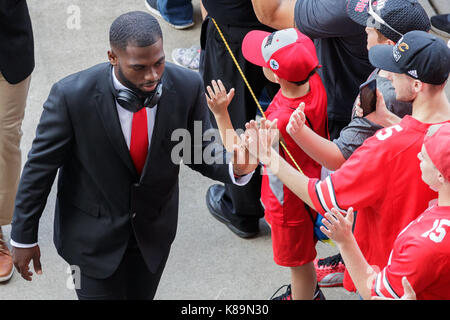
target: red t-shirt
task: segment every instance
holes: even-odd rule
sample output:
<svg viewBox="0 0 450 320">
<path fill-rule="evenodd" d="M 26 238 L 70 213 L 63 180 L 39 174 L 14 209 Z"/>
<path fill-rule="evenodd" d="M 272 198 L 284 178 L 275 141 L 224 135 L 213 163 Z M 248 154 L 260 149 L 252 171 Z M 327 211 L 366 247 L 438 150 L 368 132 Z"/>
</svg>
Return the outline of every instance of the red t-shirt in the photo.
<svg viewBox="0 0 450 320">
<path fill-rule="evenodd" d="M 342 210 L 353 207 L 357 212 L 354 234 L 364 256 L 370 265 L 376 266 L 380 269 L 387 264 L 389 254 L 398 233 L 422 212 L 427 209 L 431 200 L 437 198 L 437 193 L 431 190 L 421 179 L 421 172 L 417 155 L 420 151 L 423 143 L 424 136 L 431 125 L 420 122 L 410 116 L 405 116 L 399 124 L 381 129 L 373 136 L 365 140 L 362 146 L 357 149 L 341 168 L 322 181 L 311 179 L 309 183 L 309 194 L 314 204 L 315 209 L 322 214 L 334 206 Z M 347 271 L 344 280 L 344 287 L 350 291 L 356 291 Z"/>
<path fill-rule="evenodd" d="M 315 74 L 309 80 L 310 90 L 305 96 L 297 98 L 287 98 L 283 96 L 280 90 L 276 95 L 265 113 L 267 118 L 270 120 L 278 119 L 278 128 L 285 142 L 287 148 L 305 175 L 312 178 L 320 178 L 321 166 L 307 155 L 296 143 L 287 132 L 286 129 L 291 115 L 297 108 L 301 102 L 305 102 L 305 114 L 308 119 L 305 124 L 322 137 L 327 138 L 327 99 L 325 90 L 319 75 Z M 270 175 L 264 174 L 262 182 L 261 197 L 265 207 L 265 218 L 270 224 L 274 223 L 292 226 L 302 222 L 306 218 L 310 220 L 308 212 L 306 211 L 304 203 L 273 174 Z M 279 153 L 288 163 L 295 167 L 292 161 L 281 146 L 279 146 Z"/>
<path fill-rule="evenodd" d="M 450 234 L 450 206 L 434 206 L 428 209 L 401 232 L 395 241 L 387 266 L 377 276 L 372 287 L 372 295 L 394 298 L 400 298 L 403 294 L 402 277 L 406 276 L 414 290 L 418 300 L 450 300 Z"/>
</svg>

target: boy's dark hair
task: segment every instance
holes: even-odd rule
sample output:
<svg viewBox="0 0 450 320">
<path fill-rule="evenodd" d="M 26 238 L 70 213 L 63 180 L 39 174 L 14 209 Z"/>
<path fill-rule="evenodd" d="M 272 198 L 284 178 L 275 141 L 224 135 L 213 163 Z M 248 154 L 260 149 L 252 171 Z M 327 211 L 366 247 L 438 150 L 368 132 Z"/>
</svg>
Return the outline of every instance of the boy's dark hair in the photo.
<svg viewBox="0 0 450 320">
<path fill-rule="evenodd" d="M 162 32 L 158 21 L 150 14 L 140 11 L 134 11 L 123 14 L 115 19 L 110 28 L 109 38 L 111 47 L 113 47 L 124 51 L 128 45 L 131 45 L 139 47 L 145 47 L 155 43 L 162 38 Z"/>
<path fill-rule="evenodd" d="M 310 72 L 305 80 L 300 81 L 296 82 L 290 81 L 289 82 L 298 85 L 296 86 L 300 86 L 308 82 L 312 76 L 316 73 L 319 68 L 318 66 L 316 67 Z"/>
</svg>

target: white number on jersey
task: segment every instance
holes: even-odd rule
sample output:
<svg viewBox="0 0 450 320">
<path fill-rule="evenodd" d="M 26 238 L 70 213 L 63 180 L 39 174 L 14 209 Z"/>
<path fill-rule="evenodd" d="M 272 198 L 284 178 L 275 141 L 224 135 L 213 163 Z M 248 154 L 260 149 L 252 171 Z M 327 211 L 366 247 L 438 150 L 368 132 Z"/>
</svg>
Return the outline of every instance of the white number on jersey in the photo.
<svg viewBox="0 0 450 320">
<path fill-rule="evenodd" d="M 393 133 L 393 129 L 394 129 L 398 132 L 402 131 L 403 130 L 401 126 L 397 124 L 395 125 L 390 127 L 384 128 L 386 129 L 381 129 L 377 132 L 376 137 L 381 141 L 385 140 L 390 137 L 391 137 Z"/>
<path fill-rule="evenodd" d="M 422 234 L 422 237 L 428 237 L 433 241 L 437 243 L 439 243 L 443 240 L 446 235 L 446 228 L 445 230 L 444 226 L 450 227 L 450 220 L 444 219 L 438 220 L 440 219 L 436 219 L 433 224 L 433 225 L 432 229 Z"/>
</svg>

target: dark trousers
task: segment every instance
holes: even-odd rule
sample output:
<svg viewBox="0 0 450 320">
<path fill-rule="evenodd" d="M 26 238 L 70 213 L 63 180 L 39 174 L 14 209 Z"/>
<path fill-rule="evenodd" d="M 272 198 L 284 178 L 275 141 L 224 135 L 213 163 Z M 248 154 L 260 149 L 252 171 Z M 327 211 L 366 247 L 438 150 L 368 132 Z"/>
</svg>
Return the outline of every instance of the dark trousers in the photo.
<svg viewBox="0 0 450 320">
<path fill-rule="evenodd" d="M 255 118 L 258 108 L 244 82 L 212 21 L 207 18 L 202 24 L 201 41 L 202 51 L 200 69 L 205 85 L 210 85 L 211 81 L 220 79 L 227 90 L 235 87 L 235 95 L 228 108 L 232 124 L 235 129 L 245 130 L 245 123 Z M 261 174 L 257 170 L 248 184 L 244 187 L 240 187 L 233 184 L 226 184 L 224 196 L 221 201 L 221 205 L 227 208 L 227 211 L 233 214 L 234 223 L 245 222 L 245 220 L 254 220 L 263 217 L 264 213 L 260 201 Z M 248 32 L 254 29 L 258 29 L 272 31 L 267 27 L 263 26 L 257 27 L 241 27 L 226 25 L 219 25 L 234 55 L 258 100 L 264 87 L 269 94 L 271 99 L 278 90 L 279 86 L 268 81 L 262 72 L 262 68 L 247 61 L 242 54 L 241 47 L 243 39 Z M 214 117 L 210 112 L 212 125 L 217 127 Z"/>
<path fill-rule="evenodd" d="M 87 276 L 81 273 L 79 288 L 75 291 L 79 300 L 152 300 L 154 297 L 168 257 L 162 262 L 158 271 L 154 274 L 149 271 L 133 236 L 118 268 L 111 277 L 104 279 L 95 279 Z"/>
</svg>

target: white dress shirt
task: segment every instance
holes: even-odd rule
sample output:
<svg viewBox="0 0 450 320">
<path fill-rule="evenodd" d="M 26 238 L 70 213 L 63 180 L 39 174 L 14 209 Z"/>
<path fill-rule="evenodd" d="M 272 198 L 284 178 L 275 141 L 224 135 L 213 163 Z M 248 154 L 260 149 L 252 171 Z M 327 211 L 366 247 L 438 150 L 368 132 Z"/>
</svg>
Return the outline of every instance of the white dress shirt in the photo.
<svg viewBox="0 0 450 320">
<path fill-rule="evenodd" d="M 131 134 L 132 122 L 133 116 L 133 112 L 127 110 L 119 105 L 116 100 L 116 106 L 122 130 L 128 149 L 130 148 Z M 146 108 L 147 112 L 148 131 L 149 147 L 151 144 L 151 140 L 153 132 L 156 116 L 158 106 L 157 105 L 152 108 Z M 252 176 L 254 172 L 241 177 L 236 180 L 234 176 L 233 166 L 231 162 L 229 164 L 229 173 L 233 183 L 237 185 L 242 186 L 248 183 Z M 30 248 L 35 246 L 39 243 L 27 244 L 16 243 L 12 238 L 10 242 L 12 246 L 19 248 Z M 119 82 L 114 73 L 112 71 L 113 83 L 116 90 L 124 89 L 126 88 L 123 84 Z M 149 151 L 150 153 L 150 146 Z"/>
</svg>

